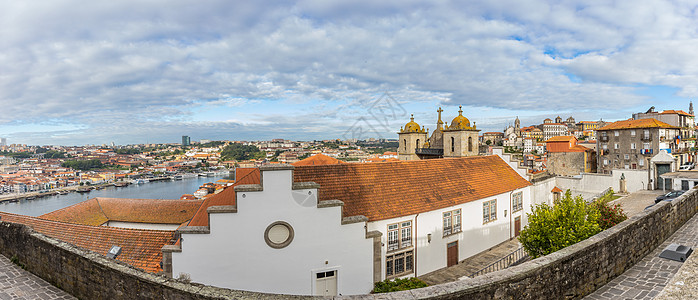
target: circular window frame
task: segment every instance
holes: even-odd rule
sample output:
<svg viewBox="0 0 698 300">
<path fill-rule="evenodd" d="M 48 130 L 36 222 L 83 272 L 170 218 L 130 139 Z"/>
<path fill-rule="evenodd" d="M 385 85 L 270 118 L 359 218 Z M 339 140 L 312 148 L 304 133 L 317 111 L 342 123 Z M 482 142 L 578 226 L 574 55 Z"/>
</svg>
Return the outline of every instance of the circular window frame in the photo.
<svg viewBox="0 0 698 300">
<path fill-rule="evenodd" d="M 264 239 L 267 245 L 275 249 L 279 249 L 287 247 L 294 239 L 294 230 L 292 226 L 288 223 L 283 221 L 276 221 L 269 225 L 266 229 L 264 235 Z M 272 228 L 277 225 L 281 225 L 286 227 L 289 232 L 289 236 L 284 242 L 280 243 L 276 243 L 272 241 L 269 237 L 269 233 Z"/>
</svg>

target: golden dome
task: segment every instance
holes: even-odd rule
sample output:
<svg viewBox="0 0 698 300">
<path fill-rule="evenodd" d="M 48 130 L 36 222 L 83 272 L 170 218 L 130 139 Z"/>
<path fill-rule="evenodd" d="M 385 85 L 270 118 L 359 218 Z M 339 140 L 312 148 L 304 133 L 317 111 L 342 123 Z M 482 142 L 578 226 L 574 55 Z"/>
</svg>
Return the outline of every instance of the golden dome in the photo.
<svg viewBox="0 0 698 300">
<path fill-rule="evenodd" d="M 420 128 L 420 126 L 418 123 L 414 122 L 414 118 L 412 114 L 411 117 L 411 121 L 409 122 L 405 125 L 403 130 L 401 130 L 401 133 L 410 133 L 414 132 L 419 133 L 423 133 L 424 131 L 424 129 Z"/>
<path fill-rule="evenodd" d="M 471 130 L 475 128 L 470 126 L 470 122 L 467 118 L 462 115 L 462 106 L 459 106 L 459 115 L 452 120 L 451 125 L 447 127 L 450 130 Z"/>
</svg>

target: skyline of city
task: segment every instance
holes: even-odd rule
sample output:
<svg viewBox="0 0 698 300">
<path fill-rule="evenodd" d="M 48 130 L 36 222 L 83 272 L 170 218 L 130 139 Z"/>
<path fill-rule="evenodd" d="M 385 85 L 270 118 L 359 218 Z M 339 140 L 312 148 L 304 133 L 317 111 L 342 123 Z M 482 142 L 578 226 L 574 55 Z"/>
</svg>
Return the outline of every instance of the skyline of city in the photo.
<svg viewBox="0 0 698 300">
<path fill-rule="evenodd" d="M 519 117 L 523 125 L 539 124 L 546 118 L 573 116 L 576 120 L 622 120 L 651 107 L 686 110 L 698 93 L 698 63 L 691 51 L 698 42 L 696 10 L 688 4 L 659 2 L 586 4 L 571 2 L 548 4 L 534 1 L 449 3 L 391 2 L 316 3 L 308 0 L 287 4 L 261 2 L 245 3 L 218 1 L 195 7 L 183 2 L 161 4 L 121 1 L 117 3 L 84 5 L 70 0 L 48 3 L 1 3 L 0 79 L 0 135 L 11 143 L 45 145 L 175 143 L 184 135 L 214 140 L 266 140 L 277 138 L 312 140 L 352 138 L 352 127 L 369 120 L 367 138 L 395 138 L 395 130 L 414 114 L 419 123 L 434 129 L 434 112 L 441 105 L 446 120 L 455 117 L 461 104 L 465 115 L 483 131 L 500 131 Z M 390 114 L 377 116 L 374 104 L 384 99 L 400 106 Z"/>
</svg>

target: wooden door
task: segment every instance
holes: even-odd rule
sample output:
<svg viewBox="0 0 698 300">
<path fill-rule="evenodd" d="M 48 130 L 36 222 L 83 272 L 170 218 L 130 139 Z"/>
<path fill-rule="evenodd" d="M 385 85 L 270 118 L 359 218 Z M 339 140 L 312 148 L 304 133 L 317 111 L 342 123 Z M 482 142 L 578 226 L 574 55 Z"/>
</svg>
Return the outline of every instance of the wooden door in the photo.
<svg viewBox="0 0 698 300">
<path fill-rule="evenodd" d="M 457 264 L 458 262 L 458 241 L 456 241 L 451 243 L 447 244 L 447 267 L 449 267 Z"/>
<path fill-rule="evenodd" d="M 514 235 L 515 237 L 519 236 L 519 235 L 521 228 L 521 217 L 519 216 L 514 218 Z"/>
</svg>

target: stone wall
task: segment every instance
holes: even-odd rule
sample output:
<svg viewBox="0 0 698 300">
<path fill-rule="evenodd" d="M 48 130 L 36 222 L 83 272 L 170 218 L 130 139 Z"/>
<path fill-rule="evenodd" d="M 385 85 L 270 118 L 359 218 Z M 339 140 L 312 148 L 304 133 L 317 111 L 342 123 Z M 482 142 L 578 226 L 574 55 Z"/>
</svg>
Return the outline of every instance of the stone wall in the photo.
<svg viewBox="0 0 698 300">
<path fill-rule="evenodd" d="M 422 298 L 445 299 L 577 299 L 583 297 L 622 273 L 652 251 L 696 213 L 698 206 L 698 190 L 693 189 L 671 202 L 663 202 L 634 216 L 620 224 L 579 243 L 551 254 L 508 269 L 483 275 L 476 278 L 419 289 L 394 293 L 340 298 L 383 299 L 415 299 Z M 97 253 L 90 252 L 36 233 L 24 226 L 1 222 L 0 227 L 0 252 L 9 258 L 14 257 L 30 271 L 54 285 L 79 298 L 86 299 L 244 299 L 275 298 L 298 299 L 311 297 L 273 295 L 231 290 L 181 282 L 141 271 Z"/>
</svg>

